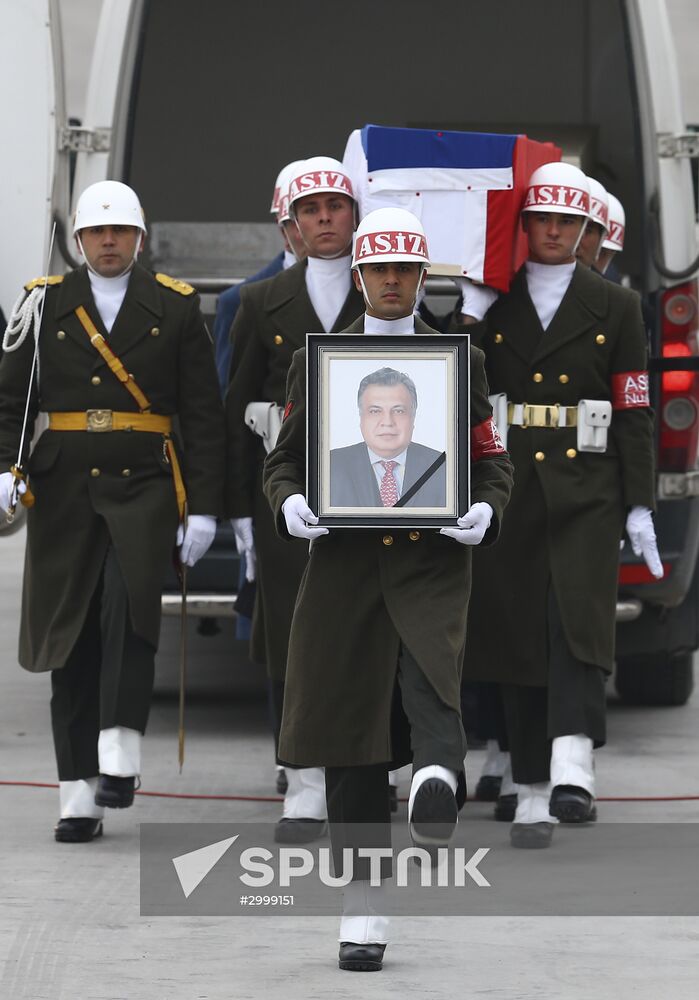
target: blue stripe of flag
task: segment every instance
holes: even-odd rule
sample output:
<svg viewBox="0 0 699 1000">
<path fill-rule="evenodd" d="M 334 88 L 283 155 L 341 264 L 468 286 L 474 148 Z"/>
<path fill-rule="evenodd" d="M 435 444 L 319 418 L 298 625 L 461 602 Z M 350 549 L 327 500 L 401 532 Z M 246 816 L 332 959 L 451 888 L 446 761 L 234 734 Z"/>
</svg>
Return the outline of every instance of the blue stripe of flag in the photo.
<svg viewBox="0 0 699 1000">
<path fill-rule="evenodd" d="M 387 127 L 368 125 L 361 130 L 362 141 L 369 172 L 385 169 L 438 167 L 456 169 L 483 168 L 510 168 L 513 162 L 514 147 L 518 137 L 513 135 Z"/>
</svg>

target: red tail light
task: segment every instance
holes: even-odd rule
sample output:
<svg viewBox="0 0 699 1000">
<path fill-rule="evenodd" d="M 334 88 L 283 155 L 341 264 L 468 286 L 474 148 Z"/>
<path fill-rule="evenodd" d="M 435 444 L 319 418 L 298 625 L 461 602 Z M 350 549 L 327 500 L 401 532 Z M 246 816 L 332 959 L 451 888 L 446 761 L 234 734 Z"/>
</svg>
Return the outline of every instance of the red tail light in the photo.
<svg viewBox="0 0 699 1000">
<path fill-rule="evenodd" d="M 691 371 L 667 371 L 662 374 L 659 414 L 660 441 L 659 454 L 659 471 L 682 472 L 696 468 L 699 451 L 699 374 Z M 667 290 L 662 294 L 661 353 L 663 358 L 688 358 L 699 353 L 698 329 L 697 282 L 693 280 Z"/>
<path fill-rule="evenodd" d="M 634 585 L 658 582 L 644 563 L 620 564 L 618 580 L 620 585 Z M 672 564 L 667 562 L 663 562 L 664 578 L 667 578 L 672 568 Z"/>
</svg>

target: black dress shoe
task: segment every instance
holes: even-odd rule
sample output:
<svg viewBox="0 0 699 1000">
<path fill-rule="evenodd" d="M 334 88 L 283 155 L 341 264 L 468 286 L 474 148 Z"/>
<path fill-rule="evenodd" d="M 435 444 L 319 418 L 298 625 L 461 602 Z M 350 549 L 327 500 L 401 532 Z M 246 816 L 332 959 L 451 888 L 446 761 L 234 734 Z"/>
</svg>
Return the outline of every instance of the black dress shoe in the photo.
<svg viewBox="0 0 699 1000">
<path fill-rule="evenodd" d="M 88 842 L 102 836 L 103 832 L 102 820 L 98 818 L 71 818 L 60 819 L 54 830 L 55 840 L 59 842 L 74 843 Z"/>
<path fill-rule="evenodd" d="M 549 808 L 550 813 L 563 823 L 578 823 L 594 822 L 597 817 L 596 807 L 592 795 L 581 787 L 566 785 L 559 785 L 554 787 L 551 796 Z"/>
<path fill-rule="evenodd" d="M 307 843 L 318 839 L 325 834 L 327 825 L 326 820 L 307 818 L 281 818 L 276 825 L 274 835 L 274 841 L 278 843 L 294 844 Z"/>
<path fill-rule="evenodd" d="M 475 798 L 477 801 L 494 802 L 498 799 L 502 782 L 501 776 L 489 775 L 482 775 L 479 779 L 476 787 Z"/>
<path fill-rule="evenodd" d="M 135 777 L 119 777 L 110 775 L 100 774 L 95 795 L 95 803 L 99 806 L 111 808 L 127 808 L 133 804 L 135 788 Z"/>
<path fill-rule="evenodd" d="M 439 778 L 429 778 L 420 785 L 415 796 L 410 821 L 410 833 L 415 844 L 419 845 L 446 846 L 452 835 L 457 822 L 458 809 L 455 796 L 447 783 Z"/>
<path fill-rule="evenodd" d="M 397 813 L 398 809 L 398 790 L 396 786 L 390 785 L 389 790 L 390 812 L 393 813 Z"/>
<path fill-rule="evenodd" d="M 288 781 L 285 770 L 281 770 L 277 772 L 276 781 L 276 790 L 278 794 L 285 795 L 288 789 Z"/>
<path fill-rule="evenodd" d="M 512 794 L 501 795 L 497 798 L 494 811 L 494 817 L 496 821 L 513 822 L 517 806 L 518 798 L 517 793 L 510 793 Z"/>
<path fill-rule="evenodd" d="M 381 971 L 386 944 L 360 944 L 349 942 L 340 942 L 338 968 L 349 971 Z"/>
<path fill-rule="evenodd" d="M 547 848 L 551 845 L 554 824 L 547 822 L 539 822 L 535 823 L 513 823 L 510 832 L 511 845 L 516 848 L 535 849 Z"/>
</svg>

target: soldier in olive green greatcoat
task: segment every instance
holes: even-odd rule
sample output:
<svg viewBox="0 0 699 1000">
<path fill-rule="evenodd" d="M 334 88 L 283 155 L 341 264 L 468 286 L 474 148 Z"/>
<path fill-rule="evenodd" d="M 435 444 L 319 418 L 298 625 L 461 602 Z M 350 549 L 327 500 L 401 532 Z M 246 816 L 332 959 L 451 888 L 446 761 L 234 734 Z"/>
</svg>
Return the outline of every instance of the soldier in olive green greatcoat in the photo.
<svg viewBox="0 0 699 1000">
<path fill-rule="evenodd" d="M 469 617 L 466 669 L 473 679 L 502 682 L 514 779 L 521 786 L 511 841 L 517 846 L 548 846 L 556 818 L 578 823 L 594 818 L 593 745 L 601 746 L 606 739 L 604 677 L 613 667 L 619 544 L 625 526 L 637 555 L 643 554 L 653 575 L 662 575 L 651 514 L 654 503 L 653 418 L 649 408 L 646 341 L 638 295 L 611 283 L 575 261 L 575 251 L 590 209 L 586 175 L 569 164 L 551 163 L 533 174 L 522 214 L 531 254 L 509 291 L 487 310 L 482 291 L 466 283 L 462 312 L 472 334 L 484 351 L 497 424 L 508 425 L 507 444 L 515 469 L 515 483 L 507 521 L 495 553 L 479 553 L 474 560 L 474 594 Z"/>
<path fill-rule="evenodd" d="M 28 296 L 10 321 L 0 371 L 0 507 L 8 508 L 17 487 L 10 470 L 17 459 L 35 340 L 23 322 L 46 294 L 38 343 L 38 363 L 30 401 L 27 443 L 40 410 L 48 414 L 48 429 L 41 434 L 26 463 L 34 506 L 29 508 L 19 656 L 22 666 L 31 671 L 52 671 L 52 721 L 60 784 L 61 818 L 55 833 L 59 841 L 88 841 L 102 832 L 103 806 L 125 807 L 133 801 L 135 779 L 140 773 L 140 740 L 147 723 L 159 629 L 162 586 L 177 538 L 182 562 L 191 566 L 206 551 L 214 535 L 223 500 L 224 427 L 211 344 L 193 287 L 165 275 L 150 275 L 136 260 L 145 239 L 144 217 L 136 194 L 125 185 L 107 180 L 88 187 L 79 200 L 75 223 L 76 240 L 88 263 L 67 275 L 41 279 L 27 286 Z M 185 488 L 189 515 L 186 526 L 180 522 Z M 180 433 L 176 451 L 170 427 L 176 417 Z"/>
<path fill-rule="evenodd" d="M 312 526 L 317 520 L 304 499 L 306 472 L 306 350 L 296 351 L 289 375 L 286 414 L 277 445 L 265 464 L 265 487 L 281 536 L 312 538 L 311 556 L 301 583 L 291 633 L 279 757 L 296 765 L 325 765 L 328 812 L 336 869 L 342 869 L 343 848 L 358 848 L 363 835 L 352 824 L 373 824 L 366 847 L 390 847 L 389 768 L 414 764 L 408 814 L 414 841 L 426 844 L 446 843 L 456 823 L 458 806 L 465 798 L 463 763 L 466 747 L 460 712 L 460 679 L 471 576 L 470 546 L 495 542 L 511 486 L 511 464 L 494 429 L 480 350 L 470 349 L 471 506 L 455 527 L 431 530 L 326 529 Z M 412 313 L 428 260 L 425 236 L 420 221 L 406 210 L 385 208 L 366 215 L 356 234 L 353 264 L 356 285 L 363 289 L 367 312 L 348 328 L 345 334 L 438 334 Z M 405 431 L 406 412 L 414 420 L 421 403 L 413 382 L 397 371 L 376 372 L 372 420 L 382 421 L 363 451 L 367 476 L 376 479 L 377 505 L 392 506 L 409 492 L 411 434 Z M 387 919 L 381 916 L 381 887 L 370 887 L 365 870 L 355 860 L 351 883 L 346 887 L 340 935 L 340 968 L 364 971 L 380 968 L 387 937 Z"/>
<path fill-rule="evenodd" d="M 362 312 L 362 298 L 351 283 L 349 255 L 356 211 L 351 181 L 339 162 L 323 156 L 301 162 L 289 180 L 288 211 L 308 250 L 308 259 L 269 279 L 241 289 L 241 304 L 230 334 L 235 346 L 231 381 L 225 404 L 228 438 L 226 508 L 238 536 L 251 538 L 250 525 L 254 523 L 254 554 L 257 572 L 257 588 L 251 639 L 251 658 L 267 667 L 276 717 L 275 743 L 282 711 L 289 634 L 298 588 L 308 557 L 308 546 L 300 541 L 285 545 L 276 535 L 272 514 L 262 492 L 262 471 L 266 450 L 262 434 L 274 436 L 273 423 L 252 429 L 249 407 L 265 405 L 281 412 L 284 406 L 286 378 L 294 351 L 305 344 L 306 333 L 340 331 Z M 320 768 L 288 769 L 283 815 L 274 834 L 279 841 L 304 842 L 321 836 L 325 825 L 324 782 Z"/>
</svg>

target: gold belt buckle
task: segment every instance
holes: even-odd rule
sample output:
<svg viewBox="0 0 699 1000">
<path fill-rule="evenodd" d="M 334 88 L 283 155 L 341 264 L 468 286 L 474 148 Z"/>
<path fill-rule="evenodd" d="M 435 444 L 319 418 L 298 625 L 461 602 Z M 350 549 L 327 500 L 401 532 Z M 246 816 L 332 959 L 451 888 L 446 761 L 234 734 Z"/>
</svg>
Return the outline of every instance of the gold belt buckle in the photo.
<svg viewBox="0 0 699 1000">
<path fill-rule="evenodd" d="M 557 428 L 559 424 L 560 404 L 553 404 L 544 406 L 545 412 L 545 427 L 553 427 Z"/>
<path fill-rule="evenodd" d="M 86 411 L 87 423 L 87 431 L 92 432 L 103 432 L 112 431 L 113 427 L 113 411 L 106 409 L 92 409 Z"/>
<path fill-rule="evenodd" d="M 558 427 L 559 423 L 560 404 L 523 404 L 523 415 L 522 426 L 525 427 L 533 426 L 538 427 Z"/>
</svg>

